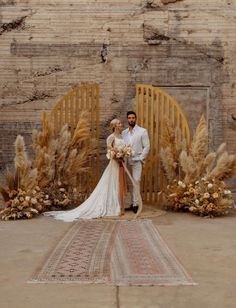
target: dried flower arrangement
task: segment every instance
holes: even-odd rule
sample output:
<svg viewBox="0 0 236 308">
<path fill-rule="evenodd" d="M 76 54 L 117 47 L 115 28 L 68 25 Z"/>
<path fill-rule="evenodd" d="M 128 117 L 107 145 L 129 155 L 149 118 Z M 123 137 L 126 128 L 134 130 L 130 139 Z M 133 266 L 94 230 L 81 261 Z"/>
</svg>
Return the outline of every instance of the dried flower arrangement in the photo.
<svg viewBox="0 0 236 308">
<path fill-rule="evenodd" d="M 234 177 L 236 174 L 236 155 L 229 155 L 226 149 L 226 144 L 222 143 L 218 148 L 216 152 L 212 152 L 208 153 L 208 136 L 207 125 L 204 116 L 202 116 L 199 123 L 191 143 L 188 147 L 185 140 L 181 140 L 181 136 L 178 129 L 174 129 L 166 119 L 166 129 L 161 139 L 161 153 L 160 153 L 162 165 L 168 184 L 164 192 L 167 208 L 177 211 L 189 211 L 198 215 L 211 217 L 224 215 L 235 209 L 235 207 L 231 191 L 226 188 L 225 179 Z"/>
<path fill-rule="evenodd" d="M 44 119 L 42 132 L 34 130 L 32 136 L 32 146 L 34 150 L 34 159 L 30 161 L 26 152 L 24 138 L 18 134 L 15 143 L 15 172 L 7 171 L 5 175 L 5 183 L 0 185 L 0 193 L 4 201 L 6 206 L 0 213 L 0 218 L 4 220 L 27 218 L 31 218 L 41 212 L 50 210 L 71 208 L 80 204 L 86 197 L 79 184 L 79 176 L 86 174 L 89 170 L 87 162 L 96 149 L 95 142 L 90 136 L 89 116 L 88 112 L 83 112 L 80 117 L 72 137 L 69 129 L 67 125 L 63 126 L 57 139 L 53 137 L 53 131 L 50 122 L 47 118 Z"/>
<path fill-rule="evenodd" d="M 112 147 L 108 148 L 106 156 L 109 160 L 115 158 L 113 157 L 118 158 L 133 157 L 135 155 L 134 150 L 133 152 L 130 144 L 128 144 L 128 145 L 116 147 Z"/>
</svg>

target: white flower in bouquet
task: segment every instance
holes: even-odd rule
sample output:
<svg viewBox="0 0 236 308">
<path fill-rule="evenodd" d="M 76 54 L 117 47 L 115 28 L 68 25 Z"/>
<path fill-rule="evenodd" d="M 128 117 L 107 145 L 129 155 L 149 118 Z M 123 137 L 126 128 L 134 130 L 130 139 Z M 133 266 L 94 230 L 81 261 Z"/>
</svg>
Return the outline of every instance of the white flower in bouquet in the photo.
<svg viewBox="0 0 236 308">
<path fill-rule="evenodd" d="M 196 198 L 195 202 L 198 206 L 199 203 L 199 200 L 197 199 Z"/>
<path fill-rule="evenodd" d="M 32 204 L 37 204 L 37 199 L 36 198 L 32 198 L 31 201 Z"/>
<path fill-rule="evenodd" d="M 206 193 L 203 194 L 203 198 L 206 199 L 208 199 L 210 196 L 210 194 L 206 192 Z"/>
<path fill-rule="evenodd" d="M 36 214 L 40 213 L 37 211 L 39 210 L 37 210 L 33 208 L 31 208 L 30 211 Z"/>
<path fill-rule="evenodd" d="M 217 192 L 214 192 L 212 195 L 213 198 L 216 199 L 220 196 L 219 195 Z"/>
<path fill-rule="evenodd" d="M 123 153 L 122 152 L 118 152 L 116 155 L 117 158 L 119 158 L 123 157 Z"/>
<path fill-rule="evenodd" d="M 210 190 L 213 186 L 213 184 L 209 183 L 208 186 L 208 187 Z"/>
<path fill-rule="evenodd" d="M 186 186 L 182 181 L 178 181 L 178 185 L 183 188 L 186 188 Z"/>
<path fill-rule="evenodd" d="M 224 190 L 224 194 L 226 195 L 231 194 L 231 191 L 229 190 Z"/>
</svg>

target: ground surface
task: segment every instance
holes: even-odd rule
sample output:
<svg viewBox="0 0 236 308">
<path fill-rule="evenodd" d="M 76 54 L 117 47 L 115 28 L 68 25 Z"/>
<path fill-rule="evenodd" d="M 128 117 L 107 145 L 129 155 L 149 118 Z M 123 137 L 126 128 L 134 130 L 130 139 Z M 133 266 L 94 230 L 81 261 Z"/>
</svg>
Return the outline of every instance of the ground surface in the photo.
<svg viewBox="0 0 236 308">
<path fill-rule="evenodd" d="M 0 222 L 0 308 L 27 308 L 31 307 L 58 308 L 87 308 L 94 307 L 149 308 L 232 308 L 236 306 L 236 216 L 227 217 L 210 220 L 194 216 L 190 214 L 168 213 L 154 218 L 153 221 L 169 246 L 173 250 L 184 266 L 198 284 L 197 286 L 162 287 L 116 287 L 98 284 L 94 285 L 64 284 L 30 284 L 26 282 L 35 270 L 42 262 L 71 224 L 44 217 L 29 220 L 10 222 Z"/>
</svg>

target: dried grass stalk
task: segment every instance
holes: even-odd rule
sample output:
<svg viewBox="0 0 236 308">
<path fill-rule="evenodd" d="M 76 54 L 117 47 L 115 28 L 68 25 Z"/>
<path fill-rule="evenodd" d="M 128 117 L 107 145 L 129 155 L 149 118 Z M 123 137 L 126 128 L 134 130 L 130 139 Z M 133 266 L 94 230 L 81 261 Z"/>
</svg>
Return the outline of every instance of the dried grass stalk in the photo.
<svg viewBox="0 0 236 308">
<path fill-rule="evenodd" d="M 22 173 L 29 168 L 31 163 L 29 160 L 26 152 L 24 138 L 20 135 L 18 135 L 15 142 L 15 157 L 14 162 L 15 160 L 15 168 L 19 170 Z"/>
<path fill-rule="evenodd" d="M 173 154 L 172 153 L 170 147 L 166 147 L 165 149 L 161 148 L 160 153 L 160 155 L 165 174 L 169 182 L 170 182 L 175 179 L 176 173 L 176 163 L 174 160 Z"/>
<path fill-rule="evenodd" d="M 236 155 L 230 155 L 226 152 L 223 152 L 219 157 L 217 160 L 216 166 L 213 169 L 209 174 L 209 177 L 213 177 L 219 179 L 224 179 L 228 178 L 233 177 L 236 175 Z"/>
<path fill-rule="evenodd" d="M 206 122 L 204 115 L 202 115 L 199 123 L 196 129 L 190 148 L 190 154 L 193 158 L 196 163 L 201 162 L 206 156 L 208 152 L 208 134 Z"/>
<path fill-rule="evenodd" d="M 165 128 L 162 133 L 161 138 L 161 149 L 160 153 L 162 166 L 163 166 L 164 172 L 169 183 L 175 178 L 179 178 L 181 175 L 181 170 L 179 164 L 180 164 L 179 160 L 179 156 L 182 150 L 187 150 L 187 148 L 186 144 L 187 144 L 186 140 L 182 138 L 181 131 L 179 128 L 175 128 L 171 125 L 170 124 L 168 119 L 165 119 Z"/>
</svg>

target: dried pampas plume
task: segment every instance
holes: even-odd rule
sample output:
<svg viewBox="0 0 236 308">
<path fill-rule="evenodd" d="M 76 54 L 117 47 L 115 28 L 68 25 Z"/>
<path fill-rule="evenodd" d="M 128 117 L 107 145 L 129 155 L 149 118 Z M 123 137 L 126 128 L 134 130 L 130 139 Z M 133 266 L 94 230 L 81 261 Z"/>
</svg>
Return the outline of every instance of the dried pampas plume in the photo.
<svg viewBox="0 0 236 308">
<path fill-rule="evenodd" d="M 89 141 L 88 140 L 88 138 L 92 137 L 90 136 L 89 113 L 88 111 L 83 111 L 78 122 L 73 136 L 70 144 L 70 148 L 79 148 L 83 142 Z"/>
<path fill-rule="evenodd" d="M 216 165 L 213 169 L 209 174 L 209 177 L 213 177 L 218 179 L 222 179 L 229 178 L 235 176 L 236 176 L 236 155 L 230 155 L 226 152 L 223 152 L 218 159 Z"/>
<path fill-rule="evenodd" d="M 29 160 L 26 152 L 24 138 L 20 135 L 18 135 L 15 142 L 15 168 L 21 170 L 19 171 L 23 171 L 25 170 L 30 166 L 30 162 Z"/>
<path fill-rule="evenodd" d="M 203 158 L 204 159 L 208 152 L 208 134 L 206 121 L 204 115 L 202 115 L 200 119 L 200 121 L 196 129 L 196 131 L 193 137 L 193 139 L 190 148 L 190 154 L 194 159 L 195 162 L 201 162 Z"/>
<path fill-rule="evenodd" d="M 235 165 L 233 156 L 226 155 L 226 144 L 224 143 L 220 145 L 216 152 L 212 152 L 208 154 L 208 139 L 207 124 L 204 116 L 202 115 L 194 135 L 190 146 L 188 150 L 181 139 L 181 135 L 176 128 L 174 135 L 174 129 L 169 127 L 168 120 L 166 124 L 166 131 L 164 132 L 161 144 L 164 151 L 161 151 L 161 156 L 162 164 L 170 184 L 171 179 L 173 179 L 173 159 L 177 168 L 175 169 L 176 177 L 174 178 L 181 179 L 181 177 L 186 184 L 194 181 L 203 176 L 211 177 L 215 176 L 218 178 L 224 178 L 232 176 L 235 174 Z M 167 147 L 171 152 L 166 151 Z M 172 160 L 169 160 L 171 156 Z"/>
<path fill-rule="evenodd" d="M 226 153 L 226 143 L 222 143 L 218 148 L 216 152 L 217 157 L 220 157 L 225 151 Z"/>
<path fill-rule="evenodd" d="M 166 177 L 167 177 L 168 181 L 173 181 L 176 175 L 176 163 L 174 160 L 173 154 L 172 153 L 170 147 L 166 147 L 165 149 L 161 148 L 160 152 L 160 156 L 162 160 L 162 162 Z"/>
<path fill-rule="evenodd" d="M 180 165 L 179 158 L 181 151 L 185 150 L 186 152 L 187 148 L 187 143 L 185 139 L 181 137 L 181 132 L 179 128 L 174 128 L 170 123 L 168 119 L 165 119 L 165 128 L 162 132 L 161 137 L 161 147 L 160 154 L 162 166 L 164 170 L 164 173 L 169 183 L 175 178 L 179 178 L 181 175 Z"/>
</svg>

